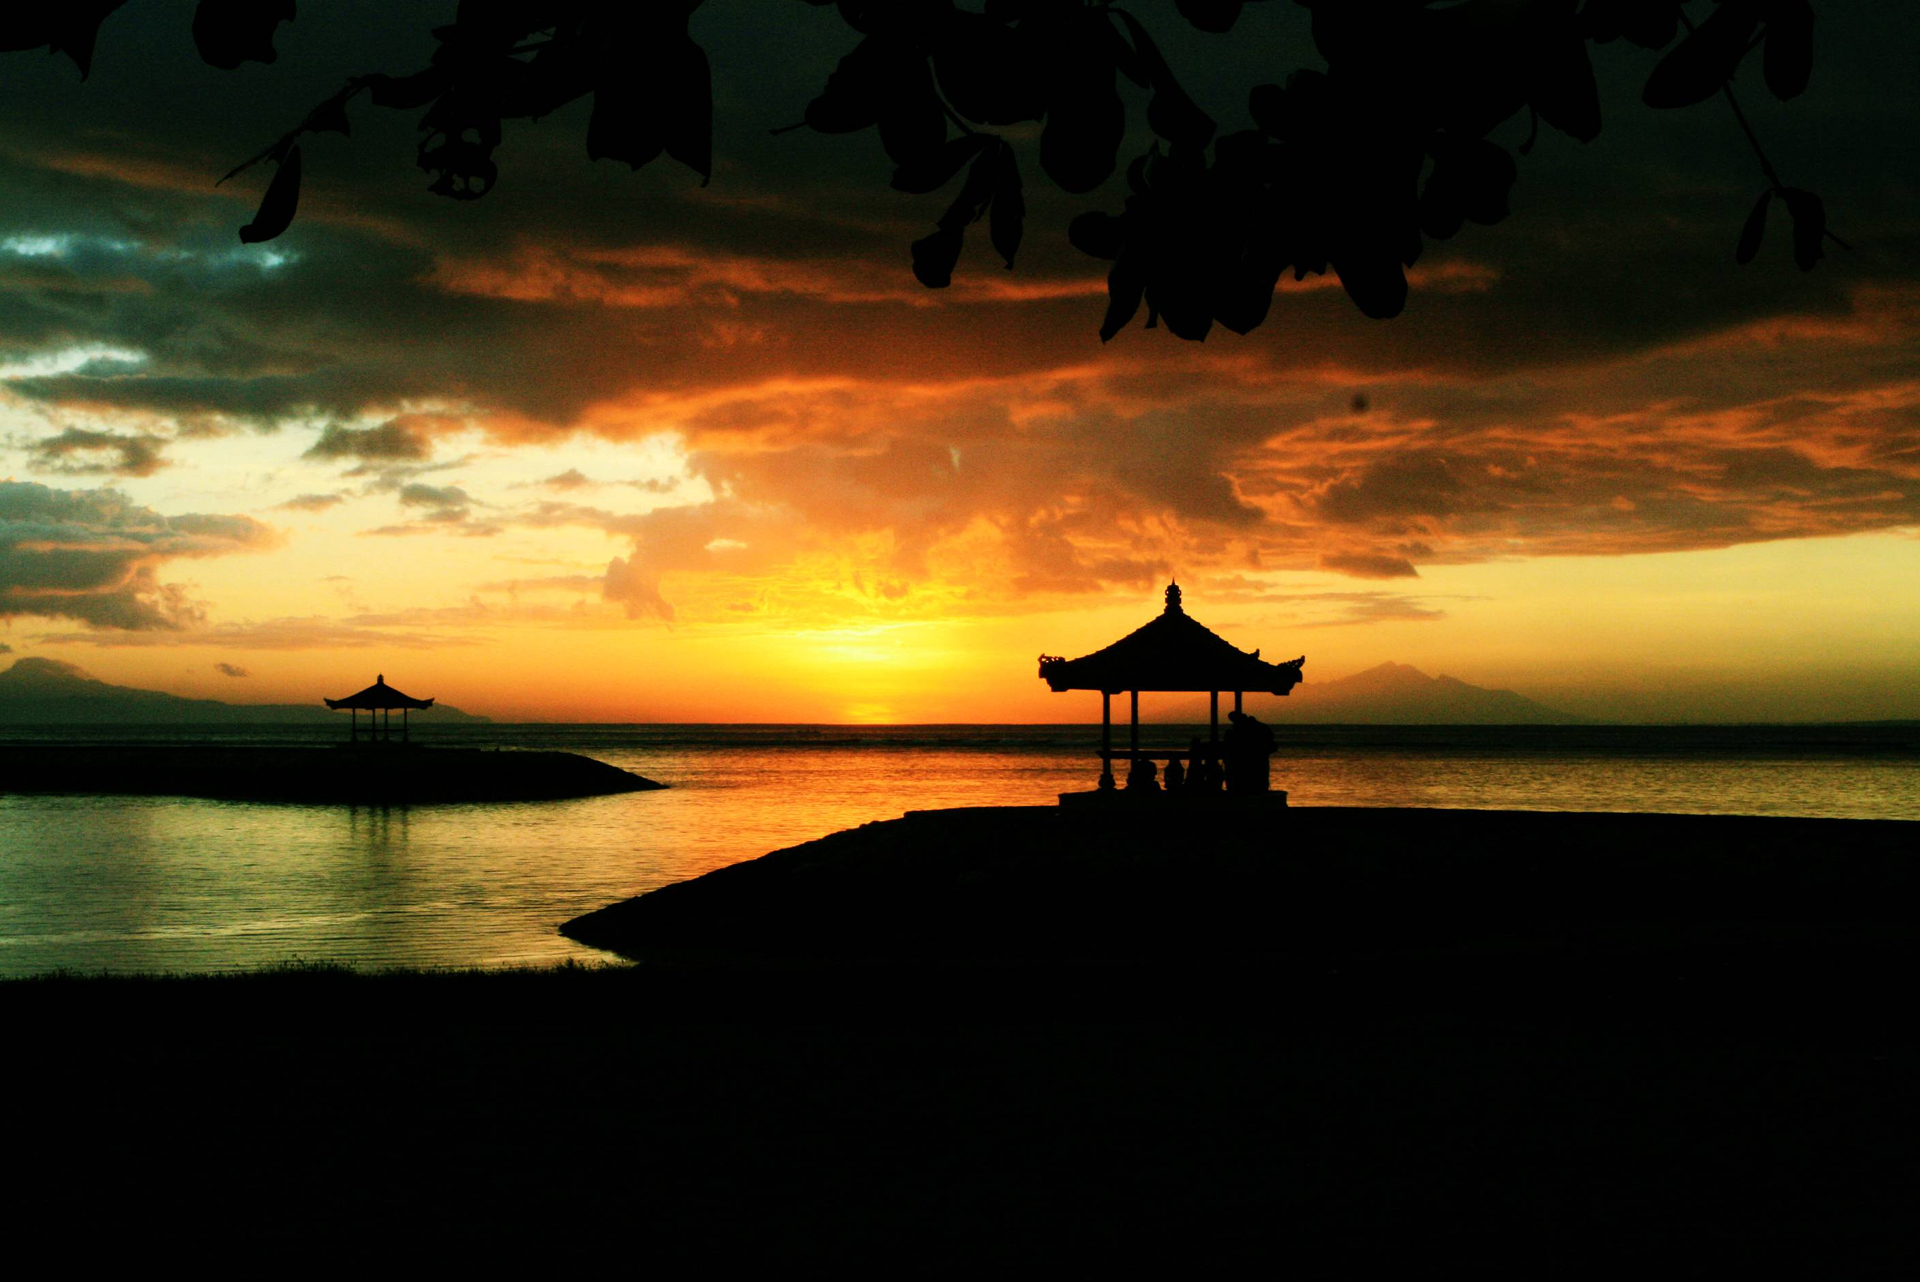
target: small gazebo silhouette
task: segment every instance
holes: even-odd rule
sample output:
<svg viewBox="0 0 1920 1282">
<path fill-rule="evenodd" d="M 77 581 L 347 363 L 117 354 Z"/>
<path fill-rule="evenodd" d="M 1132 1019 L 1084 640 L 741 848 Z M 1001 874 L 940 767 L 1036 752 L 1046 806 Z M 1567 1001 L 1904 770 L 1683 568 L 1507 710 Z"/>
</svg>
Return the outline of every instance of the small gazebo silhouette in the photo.
<svg viewBox="0 0 1920 1282">
<path fill-rule="evenodd" d="M 1258 649 L 1250 654 L 1239 650 L 1183 612 L 1180 586 L 1173 582 L 1166 588 L 1164 613 L 1126 637 L 1092 654 L 1071 660 L 1042 654 L 1038 672 L 1054 692 L 1095 689 L 1102 693 L 1101 791 L 1114 789 L 1113 760 L 1137 761 L 1141 756 L 1139 740 L 1139 692 L 1208 692 L 1211 696 L 1211 743 L 1219 744 L 1219 691 L 1234 691 L 1234 712 L 1241 712 L 1244 692 L 1254 690 L 1285 696 L 1302 678 L 1303 657 L 1277 664 L 1260 660 Z M 1114 753 L 1111 743 L 1111 697 L 1125 690 L 1131 694 L 1130 740 L 1127 753 Z"/>
<path fill-rule="evenodd" d="M 372 740 L 391 741 L 390 711 L 396 707 L 403 712 L 401 735 L 404 743 L 408 738 L 407 712 L 411 709 L 426 709 L 433 706 L 434 699 L 415 699 L 388 686 L 384 680 L 384 674 L 378 674 L 373 685 L 342 699 L 322 699 L 329 709 L 338 710 L 344 708 L 350 710 L 350 742 L 354 742 L 364 733 Z M 357 714 L 361 710 L 370 711 L 369 724 L 364 731 L 360 727 Z"/>
</svg>

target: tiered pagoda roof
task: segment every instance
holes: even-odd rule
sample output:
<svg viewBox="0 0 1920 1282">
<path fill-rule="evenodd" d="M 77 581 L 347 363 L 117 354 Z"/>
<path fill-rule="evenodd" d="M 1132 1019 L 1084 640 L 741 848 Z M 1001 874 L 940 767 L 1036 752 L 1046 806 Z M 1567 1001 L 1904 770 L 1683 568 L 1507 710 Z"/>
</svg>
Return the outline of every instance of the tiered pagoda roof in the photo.
<svg viewBox="0 0 1920 1282">
<path fill-rule="evenodd" d="M 379 674 L 374 684 L 354 694 L 338 700 L 323 699 L 328 708 L 337 710 L 342 709 L 376 710 L 385 709 L 425 709 L 433 706 L 434 699 L 415 699 L 385 684 L 383 674 Z"/>
<path fill-rule="evenodd" d="M 1166 589 L 1166 606 L 1160 616 L 1118 641 L 1091 654 L 1073 660 L 1041 655 L 1039 674 L 1055 693 L 1074 690 L 1173 692 L 1242 691 L 1285 695 L 1302 680 L 1303 657 L 1274 664 L 1260 659 L 1258 650 L 1244 653 L 1183 612 L 1179 585 L 1173 584 Z"/>
</svg>

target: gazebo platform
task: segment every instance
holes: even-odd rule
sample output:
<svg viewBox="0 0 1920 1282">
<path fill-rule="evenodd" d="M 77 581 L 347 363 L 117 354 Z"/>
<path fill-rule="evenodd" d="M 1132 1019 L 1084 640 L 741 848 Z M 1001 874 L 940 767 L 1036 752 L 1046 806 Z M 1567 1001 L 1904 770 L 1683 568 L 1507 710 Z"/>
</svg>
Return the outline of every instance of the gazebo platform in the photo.
<svg viewBox="0 0 1920 1282">
<path fill-rule="evenodd" d="M 1060 807 L 1072 809 L 1100 809 L 1110 811 L 1126 811 L 1132 809 L 1169 809 L 1196 816 L 1215 811 L 1239 814 L 1288 808 L 1288 793 L 1284 790 L 1270 790 L 1263 792 L 1223 792 L 1145 791 L 1117 788 L 1058 793 Z"/>
</svg>

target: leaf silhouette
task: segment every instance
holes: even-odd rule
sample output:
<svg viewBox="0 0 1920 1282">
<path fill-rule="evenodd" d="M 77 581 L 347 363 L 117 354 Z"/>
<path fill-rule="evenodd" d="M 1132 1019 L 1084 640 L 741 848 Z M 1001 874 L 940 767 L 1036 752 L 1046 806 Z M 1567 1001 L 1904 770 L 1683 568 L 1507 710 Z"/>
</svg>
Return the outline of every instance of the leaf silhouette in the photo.
<svg viewBox="0 0 1920 1282">
<path fill-rule="evenodd" d="M 978 156 L 969 169 L 967 178 L 960 192 L 939 220 L 939 226 L 959 233 L 985 214 L 994 196 L 999 176 L 997 169 L 998 151 L 1005 149 L 1002 143 L 1001 147 Z"/>
<path fill-rule="evenodd" d="M 1811 271 L 1824 254 L 1823 242 L 1825 237 L 1826 223 L 1824 204 L 1819 196 L 1811 192 L 1795 189 L 1787 189 L 1780 192 L 1793 223 L 1793 249 L 1796 263 L 1802 271 Z"/>
<path fill-rule="evenodd" d="M 1126 125 L 1125 107 L 1115 85 L 1116 70 L 1104 16 L 1090 11 L 1058 33 L 1050 51 L 1055 77 L 1049 89 L 1046 117 L 1041 136 L 1040 159 L 1042 171 L 1067 193 L 1084 193 L 1098 186 L 1113 174 Z"/>
<path fill-rule="evenodd" d="M 446 91 L 450 83 L 446 70 L 438 66 L 432 66 L 407 76 L 397 77 L 376 74 L 367 78 L 369 95 L 375 106 L 404 110 L 425 106 Z"/>
<path fill-rule="evenodd" d="M 1109 304 L 1099 332 L 1102 343 L 1109 341 L 1130 323 L 1138 311 L 1144 295 L 1145 279 L 1133 254 L 1123 254 L 1108 272 Z"/>
<path fill-rule="evenodd" d="M 870 36 L 841 58 L 822 90 L 805 108 L 805 124 L 817 131 L 827 133 L 852 132 L 876 124 L 880 110 L 880 65 L 884 58 L 881 45 Z"/>
<path fill-rule="evenodd" d="M 902 53 L 890 59 L 878 84 L 880 110 L 879 129 L 883 150 L 897 164 L 903 164 L 938 149 L 946 139 L 947 121 L 925 58 Z"/>
<path fill-rule="evenodd" d="M 1408 285 L 1401 263 L 1389 256 L 1371 254 L 1354 257 L 1335 256 L 1331 265 L 1352 300 L 1364 314 L 1373 319 L 1393 319 L 1404 309 L 1408 294 Z"/>
<path fill-rule="evenodd" d="M 1125 241 L 1125 219 L 1100 211 L 1086 211 L 1072 219 L 1068 228 L 1068 239 L 1073 246 L 1089 256 L 1111 261 L 1120 257 Z"/>
<path fill-rule="evenodd" d="M 1256 124 L 1269 135 L 1284 141 L 1291 132 L 1288 115 L 1288 104 L 1285 90 L 1280 85 L 1268 83 L 1255 86 L 1249 91 L 1249 112 Z"/>
<path fill-rule="evenodd" d="M 1544 121 L 1582 142 L 1590 142 L 1600 133 L 1602 121 L 1598 86 L 1586 46 L 1570 12 L 1541 32 L 1527 60 L 1533 72 L 1529 96 Z"/>
<path fill-rule="evenodd" d="M 1123 10 L 1113 10 L 1123 25 L 1146 70 L 1152 89 L 1148 110 L 1148 123 L 1155 133 L 1172 144 L 1204 147 L 1210 141 L 1217 125 L 1181 88 L 1151 37 L 1133 16 Z"/>
<path fill-rule="evenodd" d="M 951 284 L 951 278 L 964 242 L 962 231 L 942 227 L 911 245 L 913 272 L 920 283 L 930 288 L 945 288 Z"/>
<path fill-rule="evenodd" d="M 32 48 L 45 43 L 53 52 L 64 53 L 75 63 L 83 81 L 89 77 L 99 29 L 105 18 L 123 4 L 126 0 L 73 0 L 57 7 L 52 16 L 26 20 L 16 37 L 6 38 L 4 48 Z M 24 38 L 28 43 L 15 43 Z"/>
<path fill-rule="evenodd" d="M 1176 8 L 1193 25 L 1201 30 L 1213 33 L 1223 33 L 1231 29 L 1240 16 L 1243 0 L 1175 0 Z"/>
<path fill-rule="evenodd" d="M 1741 265 L 1751 264 L 1757 256 L 1764 236 L 1768 212 L 1775 193 L 1771 187 L 1761 194 L 1744 223 L 1736 250 L 1736 261 Z"/>
<path fill-rule="evenodd" d="M 1455 162 L 1459 166 L 1464 214 L 1469 220 L 1482 225 L 1491 226 L 1505 219 L 1510 211 L 1510 193 L 1518 178 L 1517 164 L 1504 148 L 1485 139 L 1475 139 L 1460 147 L 1455 154 Z"/>
<path fill-rule="evenodd" d="M 319 132 L 334 132 L 350 136 L 350 122 L 346 112 L 346 98 L 342 95 L 336 95 L 315 107 L 308 115 L 301 127 L 304 131 Z"/>
<path fill-rule="evenodd" d="M 895 190 L 915 194 L 925 194 L 937 190 L 948 182 L 993 139 L 990 134 L 970 133 L 946 141 L 939 149 L 923 153 L 895 168 L 890 184 Z"/>
<path fill-rule="evenodd" d="M 1755 0 L 1726 0 L 1656 65 L 1642 94 L 1646 105 L 1659 108 L 1685 107 L 1699 103 L 1719 92 L 1736 71 L 1762 16 Z"/>
<path fill-rule="evenodd" d="M 222 70 L 234 70 L 245 60 L 272 64 L 278 56 L 272 43 L 278 23 L 295 19 L 295 0 L 199 0 L 192 22 L 192 35 L 203 61 Z"/>
<path fill-rule="evenodd" d="M 712 172 L 712 90 L 710 65 L 704 50 L 691 40 L 683 37 L 670 47 L 653 87 L 654 108 L 659 114 L 666 153 L 700 175 L 704 186 Z"/>
<path fill-rule="evenodd" d="M 954 10 L 934 49 L 933 64 L 939 88 L 949 103 L 962 115 L 973 121 L 999 126 L 1040 119 L 1046 107 L 1041 85 L 1045 72 L 1035 55 L 1035 36 L 1024 30 L 1015 31 L 989 15 Z"/>
<path fill-rule="evenodd" d="M 1643 48 L 1659 50 L 1672 43 L 1679 30 L 1680 0 L 1587 0 L 1580 16 L 1586 35 L 1598 43 L 1607 43 L 1623 36 L 1630 42 Z"/>
<path fill-rule="evenodd" d="M 1763 55 L 1763 72 L 1769 90 L 1782 101 L 1796 97 L 1807 88 L 1812 67 L 1814 14 L 1808 0 L 1777 0 L 1767 22 Z"/>
<path fill-rule="evenodd" d="M 250 244 L 271 240 L 286 232 L 294 218 L 298 203 L 302 171 L 301 149 L 295 144 L 278 165 L 252 221 L 239 230 L 240 242 Z"/>
<path fill-rule="evenodd" d="M 989 238 L 994 248 L 1003 258 L 1008 269 L 1012 269 L 1023 234 L 1026 208 L 1018 164 L 1012 148 L 1003 142 L 992 153 L 994 190 L 989 223 Z"/>
<path fill-rule="evenodd" d="M 417 149 L 417 165 L 435 175 L 427 190 L 453 199 L 472 200 L 485 195 L 497 182 L 498 167 L 491 155 L 502 139 L 502 123 L 490 94 L 457 87 L 436 100 L 422 118 L 420 127 L 426 134 Z M 593 139 L 593 121 L 589 121 L 589 147 Z"/>
<path fill-rule="evenodd" d="M 590 160 L 609 159 L 626 162 L 635 170 L 659 157 L 666 145 L 645 97 L 632 82 L 604 83 L 595 90 L 587 132 L 587 152 Z"/>
</svg>

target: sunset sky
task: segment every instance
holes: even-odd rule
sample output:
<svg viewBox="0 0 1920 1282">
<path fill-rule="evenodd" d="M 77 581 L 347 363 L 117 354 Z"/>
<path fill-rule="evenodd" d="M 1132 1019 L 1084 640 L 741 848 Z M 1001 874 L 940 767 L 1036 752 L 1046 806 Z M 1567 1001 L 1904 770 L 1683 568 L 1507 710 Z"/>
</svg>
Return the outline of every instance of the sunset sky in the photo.
<svg viewBox="0 0 1920 1282">
<path fill-rule="evenodd" d="M 45 52 L 0 57 L 0 650 L 73 662 L 107 681 L 237 701 L 311 701 L 388 680 L 479 714 L 518 719 L 818 721 L 1080 720 L 1098 700 L 1048 694 L 1034 656 L 1086 653 L 1146 621 L 1177 574 L 1191 615 L 1264 658 L 1306 656 L 1309 682 L 1396 660 L 1590 716 L 1641 721 L 1920 717 L 1920 155 L 1912 6 L 1823 3 L 1813 87 L 1784 107 L 1753 82 L 1743 100 L 1787 180 L 1817 190 L 1849 244 L 1807 275 L 1792 266 L 1782 216 L 1757 264 L 1736 267 L 1733 240 L 1763 180 L 1723 104 L 1657 113 L 1638 102 L 1654 54 L 1619 43 L 1596 49 L 1607 125 L 1592 145 L 1544 129 L 1503 222 L 1428 248 L 1400 319 L 1366 320 L 1330 277 L 1285 284 L 1263 329 L 1191 343 L 1136 326 L 1101 344 L 1105 266 L 1065 244 L 1074 211 L 1119 208 L 1123 184 L 1068 199 L 1030 175 L 1028 243 L 1011 273 L 975 235 L 947 292 L 917 285 L 906 252 L 946 203 L 887 190 L 890 166 L 873 135 L 786 131 L 853 39 L 833 12 L 788 0 L 708 0 L 693 25 L 716 67 L 716 167 L 711 186 L 667 159 L 641 169 L 584 159 L 585 104 L 507 131 L 498 189 L 472 204 L 434 197 L 413 162 L 415 115 L 355 104 L 352 135 L 309 138 L 300 219 L 278 241 L 240 245 L 266 175 L 212 185 L 355 72 L 418 68 L 453 4 L 312 3 L 278 36 L 279 62 L 221 73 L 195 56 L 186 1 L 138 0 L 103 25 L 91 80 Z M 1165 0 L 1134 4 L 1224 130 L 1248 127 L 1245 88 L 1318 62 L 1296 4 L 1253 5 L 1229 37 L 1185 31 Z"/>
</svg>

